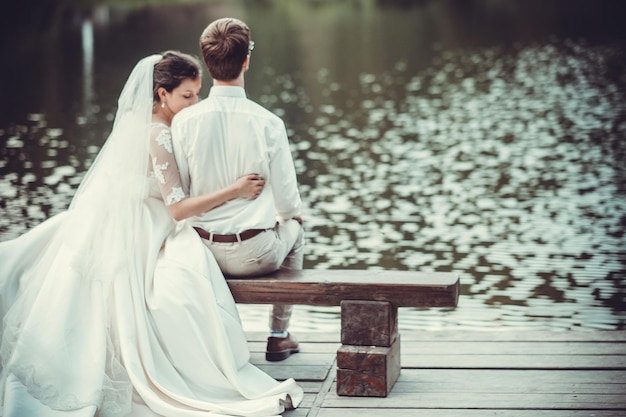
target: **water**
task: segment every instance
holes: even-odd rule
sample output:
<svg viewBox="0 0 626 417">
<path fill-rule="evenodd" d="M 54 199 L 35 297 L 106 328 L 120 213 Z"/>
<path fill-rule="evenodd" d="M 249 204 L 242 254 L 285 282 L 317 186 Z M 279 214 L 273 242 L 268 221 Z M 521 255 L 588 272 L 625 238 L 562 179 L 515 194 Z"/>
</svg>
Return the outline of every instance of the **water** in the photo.
<svg viewBox="0 0 626 417">
<path fill-rule="evenodd" d="M 256 45 L 247 79 L 248 95 L 284 117 L 288 127 L 306 211 L 307 247 L 306 268 L 392 269 L 459 272 L 463 291 L 458 309 L 400 309 L 400 329 L 626 329 L 626 70 L 625 33 L 617 23 L 622 4 L 608 1 L 601 7 L 578 1 L 469 2 L 411 1 L 213 2 L 209 4 L 117 9 L 102 7 L 88 14 L 65 10 L 58 25 L 50 25 L 46 33 L 30 32 L 6 46 L 16 58 L 15 64 L 4 71 L 10 98 L 0 117 L 0 240 L 10 239 L 66 207 L 83 174 L 106 137 L 121 87 L 132 65 L 143 55 L 170 48 L 197 53 L 197 36 L 209 21 L 225 15 L 239 16 L 251 25 Z M 338 309 L 298 306 L 292 321 L 294 331 L 338 330 Z M 265 329 L 264 306 L 240 306 L 246 329 Z"/>
</svg>

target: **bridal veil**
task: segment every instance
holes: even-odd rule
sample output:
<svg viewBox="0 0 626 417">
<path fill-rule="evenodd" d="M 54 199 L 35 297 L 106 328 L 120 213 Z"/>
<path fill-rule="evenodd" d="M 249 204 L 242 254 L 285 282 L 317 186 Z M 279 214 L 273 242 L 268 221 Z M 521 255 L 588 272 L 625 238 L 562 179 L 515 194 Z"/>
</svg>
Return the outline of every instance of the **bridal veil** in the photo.
<svg viewBox="0 0 626 417">
<path fill-rule="evenodd" d="M 143 59 L 135 66 L 120 95 L 113 128 L 103 147 L 83 179 L 67 211 L 48 221 L 53 223 L 38 226 L 52 230 L 34 246 L 28 234 L 17 239 L 25 239 L 33 251 L 26 256 L 12 256 L 0 246 L 0 257 L 15 264 L 22 259 L 30 261 L 22 265 L 15 265 L 12 273 L 4 272 L 5 279 L 12 277 L 13 300 L 6 300 L 4 308 L 8 310 L 4 320 L 1 350 L 3 384 L 8 374 L 14 374 L 35 398 L 55 409 L 71 409 L 91 405 L 112 408 L 130 404 L 132 387 L 116 358 L 109 332 L 110 324 L 110 294 L 113 281 L 135 275 L 143 276 L 141 259 L 137 259 L 137 248 L 144 244 L 138 229 L 147 187 L 150 124 L 152 109 L 152 77 L 154 65 L 162 55 L 153 55 Z"/>
</svg>

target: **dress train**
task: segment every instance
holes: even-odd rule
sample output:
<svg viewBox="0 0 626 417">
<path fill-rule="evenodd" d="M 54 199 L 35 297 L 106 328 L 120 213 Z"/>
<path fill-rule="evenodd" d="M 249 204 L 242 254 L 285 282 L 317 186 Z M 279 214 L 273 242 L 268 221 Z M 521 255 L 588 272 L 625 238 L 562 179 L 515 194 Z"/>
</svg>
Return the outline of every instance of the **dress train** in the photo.
<svg viewBox="0 0 626 417">
<path fill-rule="evenodd" d="M 38 415 L 61 417 L 120 416 L 273 416 L 302 402 L 303 392 L 293 379 L 278 382 L 250 363 L 247 342 L 233 298 L 215 260 L 192 228 L 184 222 L 174 223 L 160 198 L 148 197 L 145 202 L 141 231 L 144 243 L 136 252 L 141 269 L 131 276 L 116 277 L 109 286 L 85 279 L 71 267 L 73 257 L 80 257 L 75 248 L 65 248 L 50 243 L 69 212 L 55 216 L 15 240 L 0 243 L 0 304 L 2 315 L 18 316 L 20 328 L 10 350 L 3 349 L 3 372 L 5 380 L 3 390 L 4 416 L 22 416 L 24 410 L 36 410 Z M 59 261 L 42 277 L 28 272 L 42 252 L 54 252 Z"/>
</svg>

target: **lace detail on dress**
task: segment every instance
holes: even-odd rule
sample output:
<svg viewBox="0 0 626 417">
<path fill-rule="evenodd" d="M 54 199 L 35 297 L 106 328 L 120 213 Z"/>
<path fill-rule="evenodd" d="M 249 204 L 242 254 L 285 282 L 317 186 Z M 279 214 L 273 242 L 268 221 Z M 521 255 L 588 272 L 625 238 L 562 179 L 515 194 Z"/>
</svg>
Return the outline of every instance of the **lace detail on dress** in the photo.
<svg viewBox="0 0 626 417">
<path fill-rule="evenodd" d="M 152 160 L 153 164 L 154 175 L 160 185 L 161 184 L 165 184 L 166 182 L 164 174 L 164 171 L 166 171 L 168 167 L 169 163 L 167 162 L 160 164 L 157 163 L 157 158 L 155 157 L 154 156 Z"/>
<path fill-rule="evenodd" d="M 94 406 L 99 407 L 102 401 L 102 390 L 96 390 L 87 398 L 80 400 L 74 395 L 66 395 L 62 397 L 59 393 L 59 389 L 55 386 L 50 384 L 44 385 L 37 382 L 36 371 L 34 367 L 30 366 L 13 366 L 8 370 L 15 375 L 33 397 L 38 399 L 42 403 L 49 406 L 54 409 L 59 410 L 74 410 L 90 406 Z"/>
<path fill-rule="evenodd" d="M 156 138 L 156 142 L 161 146 L 165 148 L 167 152 L 172 153 L 173 153 L 171 135 L 171 131 L 168 129 L 162 129 Z"/>
<path fill-rule="evenodd" d="M 176 187 L 172 188 L 171 193 L 167 196 L 166 201 L 165 199 L 167 205 L 170 205 L 179 201 L 183 200 L 185 197 L 185 195 L 181 187 Z"/>
<path fill-rule="evenodd" d="M 151 174 L 156 180 L 160 191 L 161 197 L 167 206 L 179 202 L 187 197 L 183 190 L 182 183 L 178 167 L 173 151 L 171 132 L 169 127 L 160 123 L 153 123 L 152 128 L 150 146 Z"/>
<path fill-rule="evenodd" d="M 30 365 L 21 365 L 10 362 L 11 353 L 15 347 L 20 329 L 14 327 L 6 328 L 0 349 L 2 360 L 2 378 L 0 388 L 4 391 L 7 378 L 10 374 L 14 375 L 32 397 L 55 410 L 70 411 L 92 406 L 98 409 L 96 415 L 100 417 L 119 417 L 128 416 L 131 409 L 133 387 L 126 371 L 117 359 L 113 356 L 111 342 L 108 342 L 107 354 L 108 358 L 100 389 L 96 389 L 80 398 L 73 394 L 61 394 L 59 386 L 39 381 L 37 367 Z M 0 395 L 0 405 L 3 405 L 4 398 Z"/>
</svg>

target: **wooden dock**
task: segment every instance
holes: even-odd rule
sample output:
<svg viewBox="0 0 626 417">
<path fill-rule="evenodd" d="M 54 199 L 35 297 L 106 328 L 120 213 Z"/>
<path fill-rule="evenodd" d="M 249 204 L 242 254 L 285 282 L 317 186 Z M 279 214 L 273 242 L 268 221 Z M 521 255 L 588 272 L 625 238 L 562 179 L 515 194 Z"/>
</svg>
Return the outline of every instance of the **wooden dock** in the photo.
<svg viewBox="0 0 626 417">
<path fill-rule="evenodd" d="M 305 397 L 299 409 L 283 413 L 283 417 L 477 417 L 490 416 L 513 417 L 626 417 L 626 331 L 496 331 L 474 332 L 459 331 L 401 331 L 402 372 L 390 395 L 385 398 L 365 397 L 342 397 L 337 395 L 335 383 L 336 352 L 340 345 L 340 334 L 317 333 L 297 334 L 302 351 L 282 362 L 273 363 L 264 360 L 266 333 L 249 332 L 248 337 L 253 363 L 277 379 L 295 378 L 305 390 Z"/>
</svg>

